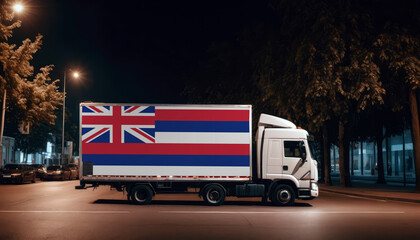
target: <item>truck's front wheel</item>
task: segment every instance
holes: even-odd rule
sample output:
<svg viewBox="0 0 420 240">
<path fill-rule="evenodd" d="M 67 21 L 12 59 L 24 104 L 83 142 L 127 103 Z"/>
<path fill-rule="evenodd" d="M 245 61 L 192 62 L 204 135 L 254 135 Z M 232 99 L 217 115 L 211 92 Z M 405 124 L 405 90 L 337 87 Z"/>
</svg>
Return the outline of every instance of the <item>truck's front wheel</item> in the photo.
<svg viewBox="0 0 420 240">
<path fill-rule="evenodd" d="M 208 186 L 204 189 L 203 194 L 204 200 L 210 205 L 214 206 L 218 206 L 222 204 L 224 202 L 226 194 L 225 193 L 224 189 L 218 185 L 214 184 Z"/>
<path fill-rule="evenodd" d="M 133 203 L 139 205 L 146 205 L 150 203 L 151 203 L 153 196 L 153 192 L 151 188 L 149 186 L 145 185 L 135 185 L 131 190 L 130 198 L 132 202 Z"/>
<path fill-rule="evenodd" d="M 293 205 L 295 198 L 295 193 L 293 189 L 288 185 L 283 184 L 279 184 L 278 187 L 277 185 L 271 195 L 271 199 L 274 204 L 280 206 L 288 206 Z"/>
</svg>

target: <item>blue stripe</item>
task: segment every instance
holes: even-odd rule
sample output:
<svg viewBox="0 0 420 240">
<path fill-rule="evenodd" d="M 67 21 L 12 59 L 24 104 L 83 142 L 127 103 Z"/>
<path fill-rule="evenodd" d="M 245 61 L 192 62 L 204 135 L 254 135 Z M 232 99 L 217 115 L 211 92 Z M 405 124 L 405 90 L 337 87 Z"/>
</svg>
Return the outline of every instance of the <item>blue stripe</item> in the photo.
<svg viewBox="0 0 420 240">
<path fill-rule="evenodd" d="M 250 132 L 249 126 L 249 122 L 245 121 L 155 121 L 155 128 L 156 132 Z"/>
<path fill-rule="evenodd" d="M 228 166 L 249 167 L 250 159 L 250 155 L 119 155 L 97 154 L 83 154 L 83 162 L 93 162 L 94 165 L 112 165 L 141 166 Z"/>
</svg>

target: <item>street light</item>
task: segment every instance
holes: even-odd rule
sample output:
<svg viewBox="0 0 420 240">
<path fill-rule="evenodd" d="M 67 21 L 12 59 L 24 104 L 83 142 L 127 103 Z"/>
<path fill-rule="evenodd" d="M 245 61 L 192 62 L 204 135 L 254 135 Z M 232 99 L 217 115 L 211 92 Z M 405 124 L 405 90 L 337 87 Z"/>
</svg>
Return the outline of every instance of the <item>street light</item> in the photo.
<svg viewBox="0 0 420 240">
<path fill-rule="evenodd" d="M 24 8 L 22 4 L 18 3 L 17 3 L 13 5 L 13 10 L 18 13 L 22 12 Z"/>
<path fill-rule="evenodd" d="M 64 95 L 63 98 L 63 111 L 62 128 L 62 146 L 61 159 L 60 164 L 63 164 L 64 162 L 64 140 L 65 122 L 65 109 L 66 91 L 66 78 L 67 70 L 64 71 L 63 86 L 63 91 Z M 73 77 L 77 79 L 78 77 L 79 79 L 79 73 L 77 72 L 73 72 Z"/>
</svg>

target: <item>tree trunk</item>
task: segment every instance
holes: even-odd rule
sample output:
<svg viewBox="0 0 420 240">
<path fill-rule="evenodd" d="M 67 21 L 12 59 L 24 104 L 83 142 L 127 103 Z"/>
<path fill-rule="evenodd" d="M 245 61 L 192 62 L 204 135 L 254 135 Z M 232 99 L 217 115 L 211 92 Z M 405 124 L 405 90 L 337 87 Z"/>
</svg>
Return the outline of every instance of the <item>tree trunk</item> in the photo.
<svg viewBox="0 0 420 240">
<path fill-rule="evenodd" d="M 323 148 L 324 176 L 324 181 L 326 185 L 332 185 L 331 174 L 331 164 L 330 147 L 330 143 L 328 137 L 328 125 L 325 121 L 322 127 L 323 144 Z"/>
<path fill-rule="evenodd" d="M 383 128 L 382 119 L 378 119 L 377 124 L 376 131 L 377 159 L 378 175 L 377 184 L 384 184 L 386 183 L 384 175 L 384 166 L 382 150 L 383 134 Z"/>
<path fill-rule="evenodd" d="M 345 134 L 345 130 L 344 121 L 340 119 L 339 124 L 339 162 L 340 178 L 340 182 L 341 186 L 347 187 L 351 187 L 350 175 L 349 168 L 349 155 L 348 157 L 349 149 L 349 143 L 346 139 Z"/>
<path fill-rule="evenodd" d="M 409 92 L 409 100 L 411 113 L 412 135 L 413 144 L 414 158 L 415 165 L 416 181 L 416 192 L 420 192 L 420 129 L 419 120 L 418 109 L 417 105 L 416 92 L 414 89 L 410 89 Z"/>
</svg>

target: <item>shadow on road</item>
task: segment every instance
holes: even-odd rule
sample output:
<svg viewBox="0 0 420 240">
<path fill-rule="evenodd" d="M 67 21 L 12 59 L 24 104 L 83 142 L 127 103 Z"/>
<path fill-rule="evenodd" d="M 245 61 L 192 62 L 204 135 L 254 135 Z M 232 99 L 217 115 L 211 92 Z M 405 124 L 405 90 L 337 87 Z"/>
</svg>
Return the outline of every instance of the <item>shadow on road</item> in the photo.
<svg viewBox="0 0 420 240">
<path fill-rule="evenodd" d="M 152 205 L 179 205 L 202 206 L 208 206 L 207 202 L 201 201 L 194 201 L 172 200 L 153 200 L 151 204 Z M 235 206 L 264 206 L 279 207 L 270 203 L 266 203 L 254 201 L 226 201 L 222 204 L 224 205 Z M 127 200 L 107 199 L 99 199 L 95 201 L 94 200 L 93 204 L 131 204 L 131 202 Z M 312 205 L 305 203 L 299 202 L 295 202 L 293 206 L 291 207 L 312 207 Z"/>
</svg>

